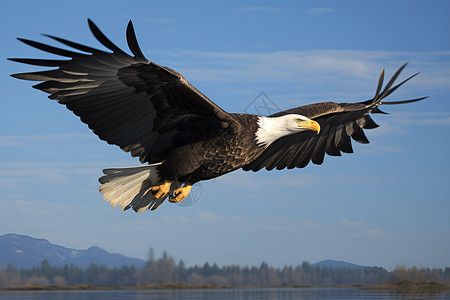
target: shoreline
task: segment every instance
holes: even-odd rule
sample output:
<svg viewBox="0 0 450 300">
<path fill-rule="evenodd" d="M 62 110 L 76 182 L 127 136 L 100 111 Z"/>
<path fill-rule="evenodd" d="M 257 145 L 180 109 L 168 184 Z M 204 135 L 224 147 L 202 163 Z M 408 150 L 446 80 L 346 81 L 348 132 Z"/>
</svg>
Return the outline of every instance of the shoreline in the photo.
<svg viewBox="0 0 450 300">
<path fill-rule="evenodd" d="M 378 285 L 374 285 L 364 286 L 360 289 L 391 292 L 408 293 L 439 293 L 443 292 L 450 291 L 450 284 L 448 284 L 436 281 L 411 281 L 408 280 L 404 281 L 400 281 L 393 283 L 387 283 Z"/>
<path fill-rule="evenodd" d="M 184 289 L 188 290 L 195 289 L 247 289 L 270 288 L 276 289 L 291 288 L 361 288 L 361 285 L 300 285 L 278 286 L 220 286 L 208 284 L 199 284 L 195 285 L 183 283 L 169 283 L 167 284 L 137 286 L 96 286 L 89 284 L 83 284 L 71 286 L 51 286 L 29 285 L 17 287 L 6 287 L 0 288 L 0 291 L 26 291 L 30 290 L 34 291 L 41 290 L 158 290 L 169 290 Z"/>
<path fill-rule="evenodd" d="M 415 281 L 401 281 L 394 283 L 388 283 L 376 285 L 369 285 L 365 286 L 357 285 L 301 285 L 279 286 L 267 286 L 263 287 L 251 286 L 220 286 L 208 284 L 199 284 L 195 285 L 183 283 L 173 283 L 153 285 L 135 286 L 96 286 L 89 284 L 83 284 L 71 286 L 51 286 L 29 285 L 17 287 L 6 287 L 0 288 L 0 292 L 3 291 L 47 291 L 70 290 L 86 291 L 91 290 L 175 290 L 210 289 L 241 289 L 264 288 L 281 288 L 353 288 L 358 288 L 367 290 L 402 293 L 438 293 L 450 291 L 450 284 L 446 284 L 441 282 L 433 281 L 413 282 Z"/>
<path fill-rule="evenodd" d="M 144 290 L 163 289 L 167 290 L 184 289 L 225 289 L 238 288 L 240 287 L 222 286 L 218 286 L 207 284 L 202 284 L 194 285 L 182 283 L 171 283 L 167 284 L 150 285 L 138 286 L 96 286 L 89 284 L 85 284 L 66 286 L 54 286 L 28 285 L 16 287 L 6 287 L 0 288 L 0 291 L 26 291 L 31 290 L 35 291 L 40 290 Z"/>
</svg>

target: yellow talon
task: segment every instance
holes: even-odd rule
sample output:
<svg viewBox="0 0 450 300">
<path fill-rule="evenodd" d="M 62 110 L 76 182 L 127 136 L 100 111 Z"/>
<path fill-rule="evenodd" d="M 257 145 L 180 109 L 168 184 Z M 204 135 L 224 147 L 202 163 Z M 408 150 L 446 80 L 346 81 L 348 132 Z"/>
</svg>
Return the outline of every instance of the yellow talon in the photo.
<svg viewBox="0 0 450 300">
<path fill-rule="evenodd" d="M 172 195 L 169 197 L 169 201 L 173 203 L 177 203 L 180 202 L 186 198 L 189 194 L 191 190 L 192 186 L 191 184 L 187 183 L 184 186 L 174 190 Z"/>
<path fill-rule="evenodd" d="M 172 182 L 166 180 L 164 183 L 158 186 L 153 186 L 151 189 L 151 195 L 153 199 L 158 199 L 163 197 L 170 191 L 170 187 Z"/>
</svg>

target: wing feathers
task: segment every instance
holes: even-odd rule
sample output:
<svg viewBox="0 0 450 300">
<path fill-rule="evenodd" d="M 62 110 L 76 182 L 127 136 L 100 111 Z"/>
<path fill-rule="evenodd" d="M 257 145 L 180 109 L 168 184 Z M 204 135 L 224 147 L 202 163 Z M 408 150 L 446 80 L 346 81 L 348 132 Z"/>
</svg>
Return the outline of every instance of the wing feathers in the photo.
<svg viewBox="0 0 450 300">
<path fill-rule="evenodd" d="M 317 135 L 313 136 L 309 139 L 305 149 L 304 150 L 301 154 L 298 159 L 296 166 L 298 168 L 302 168 L 306 166 L 309 163 L 310 157 L 311 152 L 315 145 L 315 143 L 317 139 Z"/>
<path fill-rule="evenodd" d="M 59 67 L 62 63 L 66 63 L 70 60 L 63 60 L 43 59 L 37 59 L 13 58 L 9 58 L 7 59 L 16 62 L 27 64 L 36 66 L 55 67 Z"/>
<path fill-rule="evenodd" d="M 296 148 L 293 155 L 288 159 L 287 164 L 287 168 L 290 169 L 297 167 L 297 164 L 299 161 L 300 156 L 305 152 L 305 148 L 307 147 L 308 143 L 300 143 L 300 147 Z"/>
<path fill-rule="evenodd" d="M 68 57 L 79 57 L 87 55 L 78 52 L 75 52 L 59 48 L 48 45 L 38 42 L 26 39 L 20 38 L 18 38 L 18 40 L 30 46 L 46 52 L 48 52 L 56 55 Z"/>
<path fill-rule="evenodd" d="M 383 89 L 385 73 L 383 68 L 380 74 L 374 98 L 370 100 L 358 103 L 340 103 L 326 102 L 308 105 L 277 113 L 271 116 L 279 116 L 287 114 L 301 114 L 320 123 L 321 129 L 320 135 L 300 133 L 283 137 L 271 144 L 258 158 L 242 168 L 255 171 L 265 167 L 268 171 L 274 168 L 281 169 L 286 167 L 290 169 L 296 167 L 301 168 L 306 166 L 311 161 L 315 164 L 323 164 L 325 153 L 332 156 L 340 156 L 341 152 L 348 153 L 353 153 L 352 140 L 365 144 L 369 143 L 363 129 L 371 129 L 379 127 L 368 114 L 373 113 L 385 113 L 377 106 L 385 104 L 399 104 L 416 102 L 427 98 L 423 97 L 414 99 L 388 102 L 382 101 L 402 85 L 417 75 L 419 73 L 414 74 L 396 85 L 394 83 L 408 63 L 404 63 L 394 74 Z"/>
<path fill-rule="evenodd" d="M 341 151 L 345 153 L 353 153 L 353 149 L 351 143 L 350 137 L 346 131 L 346 126 L 342 126 L 336 131 L 335 140 L 335 146 Z"/>
<path fill-rule="evenodd" d="M 325 130 L 322 135 L 319 136 L 317 142 L 311 155 L 311 160 L 314 164 L 318 164 L 319 165 L 323 163 L 325 155 L 325 149 L 329 134 L 330 134 L 331 128 L 332 127 L 326 127 Z"/>
<path fill-rule="evenodd" d="M 70 74 L 64 72 L 59 69 L 43 71 L 25 73 L 21 73 L 10 75 L 19 79 L 34 81 L 57 80 L 61 82 L 73 82 L 88 81 L 93 80 L 84 77 Z"/>
<path fill-rule="evenodd" d="M 137 41 L 137 40 L 132 22 L 131 23 L 131 19 L 128 24 L 126 33 L 127 41 L 128 46 L 134 55 L 134 58 L 143 61 L 147 61 L 141 50 Z"/>
<path fill-rule="evenodd" d="M 43 34 L 43 35 L 59 42 L 63 44 L 81 51 L 89 53 L 107 53 L 98 49 L 87 46 L 74 42 L 61 38 L 54 36 L 46 34 Z"/>
<path fill-rule="evenodd" d="M 359 119 L 356 121 L 358 125 L 362 128 L 367 129 L 373 129 L 379 127 L 379 125 L 374 122 L 372 118 L 368 115 L 363 116 L 365 117 Z"/>
<path fill-rule="evenodd" d="M 356 141 L 363 144 L 368 144 L 369 142 L 363 131 L 356 122 L 352 122 L 354 123 L 349 123 L 351 124 L 352 132 L 347 134 L 350 136 Z"/>
<path fill-rule="evenodd" d="M 127 54 L 118 47 L 107 38 L 101 31 L 92 21 L 93 20 L 88 19 L 88 24 L 90 29 L 92 33 L 102 45 L 103 45 L 107 48 L 113 51 L 116 55 L 125 57 L 129 57 L 129 55 Z"/>
<path fill-rule="evenodd" d="M 381 101 L 382 99 L 386 97 L 392 92 L 399 86 L 402 84 L 402 83 L 396 87 L 390 92 L 390 88 L 402 71 L 406 66 L 409 63 L 407 62 L 399 68 L 394 74 L 390 80 L 385 87 L 378 100 L 376 101 Z"/>
<path fill-rule="evenodd" d="M 385 71 L 384 68 L 383 68 L 380 74 L 377 88 L 375 95 L 373 99 L 376 101 L 378 100 L 378 96 L 380 95 L 380 92 L 382 88 L 383 84 Z"/>
<path fill-rule="evenodd" d="M 325 148 L 325 151 L 328 155 L 333 156 L 341 156 L 341 152 L 339 150 L 336 146 L 334 140 L 335 142 L 335 134 L 336 130 L 335 128 L 331 128 L 330 133 L 328 136 Z"/>
<path fill-rule="evenodd" d="M 25 39 L 18 39 L 23 43 L 48 53 L 70 58 L 69 60 L 53 59 L 12 58 L 9 60 L 30 65 L 55 68 L 51 70 L 14 74 L 13 77 L 25 80 L 41 81 L 33 87 L 50 94 L 49 99 L 55 99 L 77 115 L 101 139 L 118 146 L 125 151 L 130 151 L 132 156 L 139 156 L 140 162 L 153 162 L 151 157 L 164 157 L 173 149 L 181 145 L 171 140 L 180 130 L 188 131 L 187 136 L 194 136 L 198 139 L 208 139 L 212 133 L 200 131 L 194 126 L 185 126 L 181 128 L 175 124 L 177 121 L 184 122 L 191 120 L 179 116 L 196 116 L 210 125 L 212 131 L 223 130 L 234 121 L 228 114 L 192 86 L 176 71 L 153 63 L 147 60 L 139 47 L 132 22 L 129 22 L 126 31 L 126 39 L 129 48 L 134 57 L 126 53 L 109 40 L 92 21 L 88 20 L 89 27 L 92 33 L 99 42 L 113 53 L 104 51 L 62 38 L 50 35 L 45 36 L 70 48 L 68 50 Z M 164 140 L 164 147 L 154 147 L 160 140 Z M 185 139 L 183 143 L 191 143 L 191 139 Z"/>
<path fill-rule="evenodd" d="M 420 73 L 416 73 L 414 74 L 403 81 L 392 88 L 387 90 L 382 94 L 381 99 L 383 99 L 387 97 L 392 93 L 399 87 L 411 79 L 419 74 Z M 407 99 L 406 101 L 408 101 Z"/>
<path fill-rule="evenodd" d="M 392 101 L 388 101 L 390 102 L 383 101 L 382 105 L 393 105 L 404 104 L 416 102 L 423 100 L 429 97 L 427 95 L 426 97 L 422 97 L 408 100 Z"/>
</svg>

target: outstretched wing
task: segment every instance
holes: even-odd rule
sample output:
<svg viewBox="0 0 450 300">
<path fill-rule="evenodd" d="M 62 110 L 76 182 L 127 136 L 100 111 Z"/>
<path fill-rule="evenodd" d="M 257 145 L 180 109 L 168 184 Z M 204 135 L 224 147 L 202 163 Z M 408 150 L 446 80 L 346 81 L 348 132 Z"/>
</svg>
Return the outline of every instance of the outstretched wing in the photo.
<svg viewBox="0 0 450 300">
<path fill-rule="evenodd" d="M 407 64 L 407 62 L 395 73 L 382 91 L 384 76 L 384 69 L 382 69 L 374 99 L 358 103 L 342 103 L 326 102 L 308 105 L 280 112 L 270 116 L 275 117 L 288 114 L 300 114 L 318 122 L 321 128 L 320 133 L 308 131 L 282 137 L 270 145 L 259 157 L 242 168 L 246 170 L 258 171 L 264 167 L 268 170 L 289 168 L 303 168 L 311 161 L 315 164 L 322 165 L 325 154 L 333 156 L 340 156 L 341 152 L 348 153 L 353 153 L 351 139 L 361 143 L 369 143 L 362 129 L 370 129 L 378 127 L 369 114 L 374 113 L 384 113 L 377 107 L 381 105 L 410 103 L 425 99 L 426 97 L 401 101 L 381 102 L 403 84 L 418 74 L 414 74 L 397 85 L 393 86 L 396 79 Z"/>
<path fill-rule="evenodd" d="M 21 42 L 38 49 L 57 55 L 70 58 L 69 60 L 32 59 L 24 58 L 9 58 L 13 61 L 32 65 L 57 68 L 44 71 L 16 74 L 10 75 L 23 80 L 43 81 L 33 87 L 50 94 L 49 98 L 58 100 L 88 125 L 99 138 L 120 147 L 125 151 L 130 152 L 133 157 L 139 156 L 141 162 L 160 162 L 169 150 L 190 143 L 206 139 L 213 134 L 218 134 L 232 123 L 231 117 L 194 87 L 179 73 L 169 68 L 161 66 L 147 60 L 139 48 L 131 21 L 129 22 L 126 33 L 128 45 L 133 55 L 128 55 L 109 40 L 92 21 L 88 20 L 91 31 L 98 41 L 113 52 L 107 52 L 49 35 L 47 36 L 78 51 L 67 50 L 29 40 L 18 38 Z"/>
</svg>

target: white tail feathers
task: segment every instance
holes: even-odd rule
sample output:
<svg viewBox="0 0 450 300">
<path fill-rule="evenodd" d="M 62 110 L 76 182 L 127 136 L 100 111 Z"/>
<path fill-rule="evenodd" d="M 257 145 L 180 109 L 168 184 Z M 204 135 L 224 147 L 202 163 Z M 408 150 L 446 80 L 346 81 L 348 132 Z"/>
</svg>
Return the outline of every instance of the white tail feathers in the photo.
<svg viewBox="0 0 450 300">
<path fill-rule="evenodd" d="M 153 199 L 150 192 L 150 187 L 161 184 L 161 181 L 158 175 L 157 166 L 161 164 L 156 164 L 136 167 L 122 168 L 114 168 L 102 170 L 105 176 L 100 177 L 99 182 L 103 184 L 100 186 L 99 191 L 104 194 L 104 200 L 109 201 L 112 206 L 116 206 L 121 205 L 121 209 L 124 210 L 131 208 L 138 212 L 148 209 L 154 210 L 162 204 L 165 198 Z"/>
</svg>

